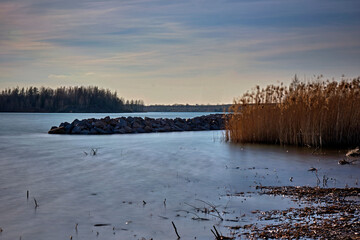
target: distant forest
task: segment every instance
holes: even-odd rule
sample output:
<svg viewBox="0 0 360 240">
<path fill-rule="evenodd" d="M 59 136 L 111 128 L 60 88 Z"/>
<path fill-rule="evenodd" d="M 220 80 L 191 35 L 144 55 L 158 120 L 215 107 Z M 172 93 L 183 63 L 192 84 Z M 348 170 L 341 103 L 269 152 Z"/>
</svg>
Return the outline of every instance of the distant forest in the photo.
<svg viewBox="0 0 360 240">
<path fill-rule="evenodd" d="M 114 93 L 107 89 L 101 89 L 95 86 L 88 87 L 84 87 L 61 87 L 54 89 L 42 87 L 40 88 L 35 87 L 6 89 L 1 91 L 0 98 L 0 112 L 98 112 L 140 112 L 144 111 L 144 102 L 141 100 L 126 100 L 118 97 L 116 91 Z"/>
<path fill-rule="evenodd" d="M 228 111 L 232 104 L 216 105 L 197 105 L 199 104 L 194 105 L 184 104 L 186 105 L 180 104 L 176 104 L 172 105 L 154 105 L 146 106 L 144 107 L 144 111 L 149 112 L 223 112 Z"/>
</svg>

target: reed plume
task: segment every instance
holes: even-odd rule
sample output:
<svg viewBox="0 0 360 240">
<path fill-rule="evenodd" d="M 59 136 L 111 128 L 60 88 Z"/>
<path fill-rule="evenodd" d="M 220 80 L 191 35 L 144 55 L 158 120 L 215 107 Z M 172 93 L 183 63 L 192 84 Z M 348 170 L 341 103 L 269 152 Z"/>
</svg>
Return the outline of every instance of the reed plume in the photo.
<svg viewBox="0 0 360 240">
<path fill-rule="evenodd" d="M 252 92 L 248 92 L 234 102 L 231 109 L 234 113 L 229 118 L 226 125 L 226 140 L 231 142 L 252 143 L 264 143 L 301 146 L 308 145 L 316 147 L 350 147 L 360 145 L 360 77 L 351 80 L 343 79 L 339 82 L 332 80 L 323 81 L 321 76 L 315 81 L 306 83 L 300 82 L 296 76 L 288 88 L 281 83 L 279 86 L 271 85 L 261 89 L 258 85 Z"/>
</svg>

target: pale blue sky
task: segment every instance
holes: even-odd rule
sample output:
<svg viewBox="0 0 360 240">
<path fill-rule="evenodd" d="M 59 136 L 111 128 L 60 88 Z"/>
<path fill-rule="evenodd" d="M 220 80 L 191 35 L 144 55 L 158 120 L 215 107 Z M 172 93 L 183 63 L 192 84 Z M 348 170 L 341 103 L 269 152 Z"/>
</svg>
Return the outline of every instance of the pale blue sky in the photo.
<svg viewBox="0 0 360 240">
<path fill-rule="evenodd" d="M 19 86 L 54 86 L 95 85 L 117 91 L 119 95 L 128 98 L 142 99 L 148 104 L 199 103 L 228 103 L 257 84 L 262 86 L 279 82 L 289 83 L 294 74 L 309 78 L 318 74 L 338 78 L 342 75 L 353 77 L 360 75 L 360 1 L 342 0 L 337 1 L 279 0 L 195 0 L 191 1 L 167 0 L 150 1 L 146 0 L 76 0 L 12 0 L 6 1 L 0 0 L 0 88 Z"/>
</svg>

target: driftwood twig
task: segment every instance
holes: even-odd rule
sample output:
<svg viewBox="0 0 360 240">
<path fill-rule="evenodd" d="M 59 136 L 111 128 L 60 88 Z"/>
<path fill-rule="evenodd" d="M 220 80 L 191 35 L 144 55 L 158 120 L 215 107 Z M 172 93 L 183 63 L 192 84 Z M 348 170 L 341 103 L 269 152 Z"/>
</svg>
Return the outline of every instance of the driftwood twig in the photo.
<svg viewBox="0 0 360 240">
<path fill-rule="evenodd" d="M 180 235 L 179 235 L 176 227 L 173 221 L 172 220 L 172 224 L 176 234 L 178 238 L 179 239 L 180 239 Z"/>
</svg>

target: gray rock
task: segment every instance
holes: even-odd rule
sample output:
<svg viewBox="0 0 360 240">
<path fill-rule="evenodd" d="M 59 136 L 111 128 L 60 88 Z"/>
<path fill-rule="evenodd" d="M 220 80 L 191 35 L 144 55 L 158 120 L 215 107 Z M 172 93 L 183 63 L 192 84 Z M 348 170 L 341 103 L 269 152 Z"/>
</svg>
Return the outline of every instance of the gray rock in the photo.
<svg viewBox="0 0 360 240">
<path fill-rule="evenodd" d="M 118 124 L 118 120 L 116 119 L 111 119 L 109 122 L 110 125 L 114 127 Z"/>
<path fill-rule="evenodd" d="M 184 131 L 191 131 L 192 129 L 190 125 L 185 124 L 183 128 Z"/>
<path fill-rule="evenodd" d="M 127 121 L 125 121 L 125 120 L 121 118 L 121 120 L 120 118 L 116 126 L 120 128 L 127 126 Z"/>
<path fill-rule="evenodd" d="M 138 123 L 140 122 L 134 121 L 132 125 L 133 130 L 134 129 L 141 128 L 141 124 Z"/>
<path fill-rule="evenodd" d="M 90 131 L 86 129 L 81 130 L 81 131 L 80 135 L 81 134 L 87 135 L 90 134 Z"/>
<path fill-rule="evenodd" d="M 91 129 L 93 127 L 91 123 L 88 121 L 84 123 L 86 124 L 85 125 L 87 129 Z"/>
<path fill-rule="evenodd" d="M 67 134 L 71 133 L 72 128 L 74 127 L 73 124 L 69 124 L 65 126 L 65 131 Z"/>
<path fill-rule="evenodd" d="M 70 123 L 66 122 L 62 122 L 64 123 L 61 123 L 59 127 L 67 127 L 65 126 L 70 125 Z"/>
<path fill-rule="evenodd" d="M 114 133 L 122 134 L 126 133 L 125 129 L 123 128 L 116 128 L 115 130 L 114 128 Z"/>
<path fill-rule="evenodd" d="M 159 128 L 156 128 L 156 131 L 159 132 L 167 132 L 171 131 L 171 128 L 167 125 L 164 126 Z"/>
<path fill-rule="evenodd" d="M 60 127 L 53 128 L 47 133 L 52 134 L 65 134 L 66 132 L 65 128 L 62 126 Z"/>
<path fill-rule="evenodd" d="M 72 134 L 80 134 L 82 129 L 78 126 L 75 126 L 71 131 Z"/>
<path fill-rule="evenodd" d="M 166 130 L 162 127 L 158 127 L 160 128 L 154 128 L 154 131 L 157 132 L 166 132 Z"/>
<path fill-rule="evenodd" d="M 134 120 L 134 118 L 132 117 L 128 117 L 127 120 L 128 123 L 132 124 Z"/>
<path fill-rule="evenodd" d="M 114 133 L 114 129 L 111 125 L 107 125 L 105 129 L 104 129 L 106 133 L 106 134 L 110 134 Z"/>
<path fill-rule="evenodd" d="M 139 133 L 145 133 L 146 131 L 142 128 L 140 127 L 136 129 L 136 132 Z"/>
<path fill-rule="evenodd" d="M 145 126 L 144 131 L 148 133 L 153 132 L 153 128 L 149 126 Z"/>
<path fill-rule="evenodd" d="M 210 130 L 219 130 L 219 127 L 217 125 L 213 124 L 210 126 Z"/>
<path fill-rule="evenodd" d="M 92 125 L 97 128 L 105 129 L 106 125 L 106 123 L 105 122 L 100 120 L 100 121 L 93 122 Z"/>
<path fill-rule="evenodd" d="M 98 132 L 95 128 L 91 128 L 90 130 L 90 134 L 98 134 Z"/>
<path fill-rule="evenodd" d="M 107 134 L 106 131 L 100 128 L 95 127 L 92 129 L 96 130 L 97 134 Z"/>
<path fill-rule="evenodd" d="M 75 124 L 81 121 L 77 119 L 76 119 L 71 123 Z"/>
<path fill-rule="evenodd" d="M 184 131 L 184 129 L 177 126 L 174 126 L 173 129 L 175 131 Z"/>
<path fill-rule="evenodd" d="M 133 133 L 133 129 L 128 126 L 126 126 L 124 127 L 125 133 Z"/>
</svg>

